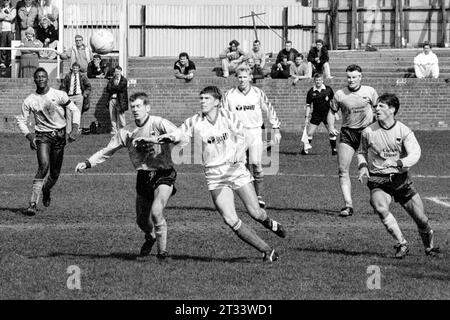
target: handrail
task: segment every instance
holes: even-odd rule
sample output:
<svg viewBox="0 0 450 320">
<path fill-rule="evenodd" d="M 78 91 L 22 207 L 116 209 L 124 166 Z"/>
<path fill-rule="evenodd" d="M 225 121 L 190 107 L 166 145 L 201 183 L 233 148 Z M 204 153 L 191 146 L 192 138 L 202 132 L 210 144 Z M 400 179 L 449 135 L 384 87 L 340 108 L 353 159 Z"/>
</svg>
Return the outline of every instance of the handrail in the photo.
<svg viewBox="0 0 450 320">
<path fill-rule="evenodd" d="M 27 47 L 0 47 L 0 50 L 18 50 L 23 51 L 21 50 L 30 51 L 52 51 L 56 53 L 57 55 L 57 79 L 61 79 L 60 76 L 60 63 L 61 61 L 60 56 L 58 51 L 52 48 L 45 48 Z M 12 57 L 11 60 L 15 60 L 15 57 Z"/>
</svg>

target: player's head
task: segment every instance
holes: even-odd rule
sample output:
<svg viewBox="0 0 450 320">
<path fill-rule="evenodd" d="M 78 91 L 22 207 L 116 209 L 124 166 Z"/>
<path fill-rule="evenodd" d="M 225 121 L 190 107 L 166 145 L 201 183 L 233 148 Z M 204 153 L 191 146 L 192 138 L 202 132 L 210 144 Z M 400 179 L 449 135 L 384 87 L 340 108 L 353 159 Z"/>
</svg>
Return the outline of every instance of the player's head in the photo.
<svg viewBox="0 0 450 320">
<path fill-rule="evenodd" d="M 144 92 L 137 92 L 133 94 L 129 97 L 130 103 L 130 108 L 132 113 L 135 120 L 139 122 L 145 120 L 150 112 L 151 109 L 148 95 Z"/>
<path fill-rule="evenodd" d="M 385 93 L 378 97 L 376 108 L 375 106 L 375 108 L 377 120 L 381 120 L 381 121 L 385 120 L 390 117 L 396 115 L 400 107 L 400 103 L 398 97 L 394 94 L 389 93 Z"/>
<path fill-rule="evenodd" d="M 222 97 L 222 94 L 219 88 L 215 86 L 208 86 L 201 90 L 200 95 L 199 93 L 200 99 L 201 109 L 202 113 L 206 114 L 210 112 L 215 108 L 216 108 L 220 105 Z"/>
<path fill-rule="evenodd" d="M 241 64 L 236 70 L 236 74 L 238 78 L 238 86 L 241 90 L 243 89 L 247 89 L 249 86 L 252 79 L 252 72 L 249 66 L 244 64 Z"/>
<path fill-rule="evenodd" d="M 38 89 L 42 89 L 48 86 L 48 74 L 46 70 L 44 68 L 40 67 L 36 69 L 33 75 L 33 78 L 36 85 Z"/>
<path fill-rule="evenodd" d="M 317 48 L 318 49 L 320 50 L 323 46 L 323 40 L 321 39 L 317 39 L 315 43 Z"/>
<path fill-rule="evenodd" d="M 313 77 L 315 86 L 318 88 L 322 86 L 323 82 L 323 74 L 321 73 L 315 73 L 315 75 Z"/>
<path fill-rule="evenodd" d="M 361 85 L 362 74 L 362 70 L 360 66 L 356 65 L 352 64 L 354 65 L 349 65 L 346 69 L 348 88 L 351 90 L 358 90 Z"/>
</svg>

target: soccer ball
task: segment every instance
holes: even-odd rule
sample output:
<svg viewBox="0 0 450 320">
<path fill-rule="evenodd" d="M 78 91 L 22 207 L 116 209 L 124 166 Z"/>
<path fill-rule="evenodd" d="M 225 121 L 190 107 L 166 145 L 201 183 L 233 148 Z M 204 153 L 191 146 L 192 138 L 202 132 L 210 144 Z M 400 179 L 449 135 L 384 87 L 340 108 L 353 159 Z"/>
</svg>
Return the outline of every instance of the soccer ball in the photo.
<svg viewBox="0 0 450 320">
<path fill-rule="evenodd" d="M 92 49 L 95 53 L 102 54 L 107 54 L 112 52 L 114 47 L 114 37 L 111 31 L 103 29 L 95 31 L 94 32 L 90 38 L 90 44 Z"/>
</svg>

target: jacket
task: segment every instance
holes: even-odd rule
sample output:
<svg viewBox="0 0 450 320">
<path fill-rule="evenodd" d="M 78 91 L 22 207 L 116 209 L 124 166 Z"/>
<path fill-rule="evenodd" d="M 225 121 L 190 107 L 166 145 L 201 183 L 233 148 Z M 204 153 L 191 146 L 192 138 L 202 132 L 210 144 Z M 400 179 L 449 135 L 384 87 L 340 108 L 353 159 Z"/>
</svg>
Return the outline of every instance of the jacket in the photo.
<svg viewBox="0 0 450 320">
<path fill-rule="evenodd" d="M 120 80 L 118 85 L 115 84 L 115 78 L 111 78 L 108 82 L 106 90 L 107 91 L 109 96 L 108 100 L 110 100 L 113 94 L 117 94 L 117 96 L 120 112 L 124 112 L 128 110 L 128 100 L 127 83 L 127 79 L 123 76 L 121 76 Z"/>
<path fill-rule="evenodd" d="M 90 103 L 91 85 L 85 74 L 79 73 L 81 90 L 84 97 L 83 102 L 82 112 L 84 112 L 88 111 L 90 107 Z M 72 72 L 69 72 L 64 78 L 61 83 L 60 88 L 60 90 L 64 91 L 68 93 L 69 93 L 70 89 L 70 84 Z"/>
</svg>

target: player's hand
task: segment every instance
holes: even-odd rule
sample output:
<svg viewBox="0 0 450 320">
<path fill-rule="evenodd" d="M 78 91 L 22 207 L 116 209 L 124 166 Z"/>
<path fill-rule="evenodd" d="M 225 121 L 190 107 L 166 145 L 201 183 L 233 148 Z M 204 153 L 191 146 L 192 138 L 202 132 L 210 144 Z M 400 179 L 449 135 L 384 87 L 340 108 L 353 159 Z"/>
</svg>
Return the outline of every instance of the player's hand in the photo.
<svg viewBox="0 0 450 320">
<path fill-rule="evenodd" d="M 82 171 L 87 169 L 87 166 L 85 162 L 82 162 L 78 163 L 75 169 L 75 172 L 79 173 L 82 172 Z"/>
<path fill-rule="evenodd" d="M 393 167 L 397 167 L 398 165 L 396 160 L 389 158 L 390 159 L 386 159 L 383 163 L 382 166 L 385 168 Z"/>
<path fill-rule="evenodd" d="M 332 127 L 330 127 L 329 130 L 329 134 L 333 136 L 337 136 L 339 133 L 339 132 L 336 128 Z"/>
<path fill-rule="evenodd" d="M 26 136 L 26 137 L 29 141 L 31 150 L 35 151 L 36 149 L 37 151 L 36 138 L 30 133 L 29 132 Z"/>
<path fill-rule="evenodd" d="M 175 141 L 175 137 L 173 135 L 169 134 L 162 134 L 164 135 L 160 135 L 157 139 L 158 143 L 162 144 L 165 143 L 173 143 Z"/>
<path fill-rule="evenodd" d="M 360 183 L 364 183 L 363 182 L 364 177 L 369 178 L 369 172 L 367 167 L 364 167 L 359 170 L 358 180 Z"/>
<path fill-rule="evenodd" d="M 274 135 L 272 141 L 273 139 L 274 144 L 279 144 L 281 140 L 282 137 L 279 129 L 274 129 Z"/>
<path fill-rule="evenodd" d="M 68 142 L 70 143 L 76 141 L 80 135 L 79 127 L 78 124 L 73 124 L 72 126 L 72 130 L 69 135 L 68 138 Z"/>
<path fill-rule="evenodd" d="M 135 147 L 135 148 L 139 145 L 145 143 L 149 143 L 158 144 L 158 138 L 156 137 L 137 137 L 139 138 L 135 138 L 132 142 L 133 147 Z"/>
</svg>

